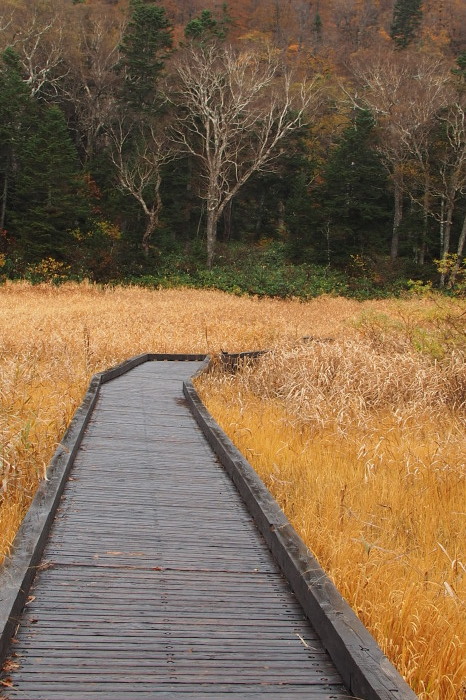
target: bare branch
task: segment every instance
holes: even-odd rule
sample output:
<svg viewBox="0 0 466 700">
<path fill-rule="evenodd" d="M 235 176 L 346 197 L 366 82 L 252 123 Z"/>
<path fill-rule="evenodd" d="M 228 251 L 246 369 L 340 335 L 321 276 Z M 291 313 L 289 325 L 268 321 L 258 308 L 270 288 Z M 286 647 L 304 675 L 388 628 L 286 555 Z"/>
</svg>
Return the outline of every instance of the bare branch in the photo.
<svg viewBox="0 0 466 700">
<path fill-rule="evenodd" d="M 117 74 L 114 70 L 123 28 L 121 18 L 94 11 L 81 17 L 81 24 L 75 35 L 75 42 L 66 47 L 65 57 L 69 68 L 68 78 L 61 86 L 63 95 L 69 102 L 75 112 L 78 131 L 86 157 L 90 161 L 95 151 L 99 138 L 104 135 L 106 127 L 115 111 Z"/>
<path fill-rule="evenodd" d="M 207 202 L 208 228 L 207 236 L 209 265 L 213 258 L 217 222 L 225 207 L 254 172 L 270 169 L 280 153 L 278 143 L 310 119 L 310 112 L 318 105 L 316 81 L 295 85 L 290 74 L 286 73 L 273 55 L 263 57 L 248 51 L 239 52 L 229 47 L 220 50 L 215 46 L 190 48 L 177 66 L 178 89 L 173 98 L 173 92 L 168 92 L 168 99 L 176 105 L 181 115 L 172 127 L 172 139 L 186 152 L 196 157 L 201 165 L 203 177 L 203 197 Z"/>
<path fill-rule="evenodd" d="M 134 197 L 142 209 L 146 217 L 146 227 L 142 239 L 142 247 L 146 256 L 149 252 L 151 239 L 158 226 L 162 205 L 160 190 L 162 182 L 162 168 L 177 157 L 179 151 L 168 138 L 165 129 L 157 129 L 154 123 L 142 122 L 136 125 L 127 123 L 123 118 L 117 118 L 112 124 L 108 131 L 112 146 L 111 151 L 112 161 L 116 169 L 119 188 Z"/>
<path fill-rule="evenodd" d="M 394 53 L 365 64 L 353 62 L 353 70 L 357 83 L 357 106 L 369 109 L 376 120 L 381 137 L 377 148 L 392 179 L 394 192 L 394 214 L 391 253 L 392 260 L 397 257 L 399 229 L 403 214 L 403 197 L 406 191 L 412 194 L 406 172 L 414 170 L 410 166 L 414 160 L 421 178 L 415 186 L 425 190 L 419 202 L 425 212 L 425 222 L 429 205 L 431 135 L 436 116 L 451 100 L 451 74 L 447 66 L 439 59 L 427 56 Z M 428 223 L 424 224 L 424 242 Z"/>
<path fill-rule="evenodd" d="M 57 14 L 50 17 L 41 17 L 36 7 L 30 17 L 29 23 L 18 31 L 12 42 L 12 46 L 17 52 L 20 64 L 25 76 L 25 81 L 29 87 L 31 95 L 34 96 L 41 92 L 46 85 L 48 93 L 55 94 L 58 90 L 58 85 L 67 74 L 67 70 L 63 62 L 64 39 L 63 34 L 63 26 Z"/>
<path fill-rule="evenodd" d="M 0 33 L 6 32 L 12 24 L 13 20 L 12 14 L 8 19 L 4 15 L 0 16 Z M 3 44 L 0 44 L 0 50 L 3 49 Z"/>
</svg>

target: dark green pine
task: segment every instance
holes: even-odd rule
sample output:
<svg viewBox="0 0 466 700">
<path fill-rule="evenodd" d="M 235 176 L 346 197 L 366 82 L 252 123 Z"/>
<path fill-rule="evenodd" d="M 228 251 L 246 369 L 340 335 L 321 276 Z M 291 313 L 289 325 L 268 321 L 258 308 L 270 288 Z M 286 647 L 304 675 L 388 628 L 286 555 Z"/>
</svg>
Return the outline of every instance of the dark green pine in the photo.
<svg viewBox="0 0 466 700">
<path fill-rule="evenodd" d="M 26 116 L 32 105 L 32 101 L 26 85 L 21 76 L 18 59 L 13 49 L 9 48 L 2 54 L 0 65 L 0 229 L 4 229 L 6 225 L 6 218 L 10 203 L 11 193 L 15 173 L 16 151 L 27 135 Z"/>
<path fill-rule="evenodd" d="M 157 106 L 157 82 L 172 47 L 172 28 L 164 8 L 149 0 L 130 0 L 131 17 L 123 37 L 120 47 L 121 58 L 117 65 L 117 71 L 123 74 L 124 80 L 122 91 L 122 99 L 136 112 L 153 111 Z"/>
<path fill-rule="evenodd" d="M 463 83 L 466 83 L 466 51 L 463 52 L 457 57 L 456 62 L 457 68 L 452 69 L 452 73 L 456 75 L 460 78 Z"/>
<path fill-rule="evenodd" d="M 391 203 L 386 172 L 378 154 L 374 147 L 374 119 L 368 110 L 358 110 L 352 124 L 344 131 L 341 141 L 330 156 L 324 172 L 324 183 L 320 191 L 321 212 L 321 229 L 323 233 L 328 232 L 332 239 L 333 259 L 343 258 L 348 254 L 365 254 L 371 252 L 381 252 L 380 247 L 386 242 L 382 240 L 390 217 Z"/>
<path fill-rule="evenodd" d="M 391 37 L 397 48 L 404 49 L 416 39 L 422 19 L 422 0 L 397 0 L 394 7 L 393 16 L 390 32 Z"/>
<path fill-rule="evenodd" d="M 17 246 L 18 251 L 25 262 L 35 262 L 49 256 L 58 259 L 66 259 L 72 239 L 70 231 L 81 224 L 87 213 L 86 199 L 76 151 L 69 134 L 64 116 L 58 107 L 37 105 L 29 115 L 29 128 L 27 136 L 17 150 L 17 173 L 12 197 L 9 221 Z"/>
<path fill-rule="evenodd" d="M 202 43 L 206 43 L 215 40 L 225 40 L 232 20 L 229 14 L 227 5 L 224 3 L 222 7 L 222 15 L 221 19 L 216 19 L 210 10 L 203 10 L 199 16 L 193 19 L 186 25 L 185 32 L 186 38 Z"/>
</svg>

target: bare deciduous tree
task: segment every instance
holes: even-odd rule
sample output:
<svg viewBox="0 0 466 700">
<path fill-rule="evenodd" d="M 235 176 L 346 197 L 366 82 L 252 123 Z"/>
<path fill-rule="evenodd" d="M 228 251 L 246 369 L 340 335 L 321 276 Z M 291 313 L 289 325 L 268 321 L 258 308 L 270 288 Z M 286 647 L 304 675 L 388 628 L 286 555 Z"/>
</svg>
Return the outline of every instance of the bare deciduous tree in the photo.
<svg viewBox="0 0 466 700">
<path fill-rule="evenodd" d="M 462 229 L 459 238 L 458 243 L 457 250 L 452 268 L 450 272 L 448 283 L 448 287 L 451 288 L 455 286 L 457 276 L 460 271 L 463 260 L 463 252 L 465 247 L 466 241 L 466 214 L 463 220 Z"/>
<path fill-rule="evenodd" d="M 433 119 L 438 110 L 448 103 L 450 73 L 442 62 L 435 58 L 404 55 L 398 53 L 375 60 L 370 63 L 354 65 L 354 73 L 362 90 L 358 97 L 364 105 L 370 109 L 376 120 L 382 135 L 379 150 L 392 178 L 394 194 L 394 215 L 391 248 L 391 259 L 396 259 L 398 255 L 399 237 L 399 230 L 403 215 L 403 196 L 406 189 L 406 184 L 404 175 L 407 161 L 414 157 L 420 166 L 424 182 L 424 196 L 423 205 L 427 216 L 429 209 L 429 136 L 433 127 Z"/>
<path fill-rule="evenodd" d="M 123 20 L 117 15 L 111 15 L 99 8 L 85 7 L 79 17 L 72 41 L 66 48 L 65 56 L 69 69 L 67 80 L 63 82 L 62 88 L 64 96 L 74 113 L 76 128 L 86 163 L 90 161 L 95 154 L 100 138 L 105 134 L 105 127 L 115 109 L 118 77 L 114 69 L 118 56 L 118 47 L 123 31 Z"/>
<path fill-rule="evenodd" d="M 402 57 L 398 54 L 365 66 L 356 66 L 355 74 L 362 88 L 361 99 L 373 112 L 383 133 L 383 142 L 380 149 L 392 174 L 395 196 L 395 211 L 391 255 L 393 260 L 397 255 L 399 226 L 402 216 L 403 191 L 407 191 L 417 202 L 416 190 L 420 187 L 424 190 L 420 204 L 424 212 L 424 227 L 420 258 L 423 262 L 428 216 L 433 216 L 440 223 L 440 256 L 445 262 L 450 254 L 453 216 L 458 198 L 466 189 L 466 114 L 464 89 L 456 89 L 452 73 L 444 62 L 434 57 L 409 55 Z M 466 227 L 464 224 L 459 237 L 455 263 L 450 273 L 448 284 L 453 284 L 460 265 L 466 234 Z M 446 282 L 446 271 L 441 275 L 441 286 Z M 411 182 L 404 177 L 407 170 L 411 175 Z M 412 177 L 412 173 L 419 173 L 420 177 Z"/>
<path fill-rule="evenodd" d="M 120 189 L 132 195 L 139 204 L 146 218 L 146 225 L 142 238 L 141 245 L 144 255 L 148 257 L 152 238 L 158 226 L 162 209 L 162 202 L 160 191 L 162 180 L 162 170 L 164 166 L 175 158 L 177 154 L 177 150 L 167 135 L 166 129 L 159 128 L 153 123 L 142 122 L 136 125 L 128 123 L 122 118 L 114 121 L 109 133 L 112 144 L 111 157 L 116 169 Z"/>
<path fill-rule="evenodd" d="M 447 109 L 440 113 L 438 119 L 444 132 L 444 145 L 438 156 L 437 170 L 438 174 L 433 184 L 433 195 L 441 199 L 441 220 L 442 242 L 441 251 L 442 259 L 446 260 L 450 252 L 453 217 L 458 196 L 466 193 L 466 96 L 463 91 L 454 103 L 450 104 Z M 449 286 L 454 286 L 456 276 L 459 270 L 466 236 L 466 217 L 459 238 L 455 263 L 450 274 L 448 282 Z M 441 274 L 441 286 L 445 285 L 446 277 L 445 272 Z"/>
<path fill-rule="evenodd" d="M 46 6 L 42 8 L 39 6 L 21 16 L 15 17 L 14 26 L 14 33 L 10 40 L 10 44 L 17 54 L 26 82 L 33 97 L 39 94 L 45 90 L 48 96 L 57 92 L 60 83 L 66 75 L 67 70 L 63 60 L 64 38 L 63 21 L 59 14 Z"/>
<path fill-rule="evenodd" d="M 185 151 L 195 156 L 201 166 L 202 178 L 202 197 L 206 200 L 207 218 L 207 261 L 210 268 L 215 254 L 218 221 L 227 205 L 255 172 L 271 169 L 279 153 L 279 144 L 288 135 L 303 125 L 309 117 L 309 111 L 316 108 L 318 91 L 316 81 L 293 84 L 291 75 L 284 70 L 274 55 L 261 56 L 256 53 L 209 45 L 202 47 L 190 47 L 177 65 L 178 89 L 174 97 L 172 92 L 167 98 L 175 103 L 180 114 L 172 130 L 172 139 Z"/>
<path fill-rule="evenodd" d="M 7 36 L 3 34 L 5 33 L 11 25 L 13 20 L 10 14 L 10 17 L 3 16 L 5 15 L 0 15 L 0 36 Z M 0 40 L 0 50 L 4 50 L 4 42 Z"/>
</svg>

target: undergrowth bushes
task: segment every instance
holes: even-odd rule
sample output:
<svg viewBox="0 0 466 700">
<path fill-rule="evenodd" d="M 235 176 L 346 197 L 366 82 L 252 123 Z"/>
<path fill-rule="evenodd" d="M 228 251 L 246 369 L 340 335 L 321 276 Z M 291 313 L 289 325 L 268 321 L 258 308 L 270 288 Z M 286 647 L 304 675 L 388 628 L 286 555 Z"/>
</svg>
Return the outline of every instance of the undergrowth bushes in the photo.
<svg viewBox="0 0 466 700">
<path fill-rule="evenodd" d="M 252 295 L 263 297 L 311 299 L 325 293 L 350 296 L 347 276 L 342 272 L 321 266 L 307 264 L 295 265 L 288 263 L 281 247 L 277 245 L 259 251 L 236 248 L 226 252 L 211 269 L 207 269 L 201 262 L 178 256 L 168 257 L 160 262 L 153 274 L 129 277 L 129 281 L 135 284 L 152 287 L 170 288 L 176 286 L 199 288 L 216 289 L 237 295 Z"/>
<path fill-rule="evenodd" d="M 432 292 L 432 282 L 425 279 L 413 281 L 409 279 L 411 273 L 435 276 L 435 268 L 415 269 L 405 263 L 390 264 L 386 259 L 368 259 L 353 255 L 346 267 L 340 268 L 309 263 L 293 263 L 288 259 L 286 243 L 276 241 L 266 241 L 251 247 L 241 244 L 221 245 L 214 266 L 210 269 L 206 268 L 204 252 L 193 244 L 189 249 L 155 250 L 149 258 L 140 260 L 137 264 L 121 262 L 117 273 L 114 265 L 111 276 L 88 272 L 88 277 L 93 281 L 116 284 L 130 284 L 151 288 L 175 288 L 179 287 L 215 289 L 238 295 L 254 295 L 260 297 L 311 299 L 322 294 L 332 294 L 361 300 L 401 295 L 411 290 L 418 295 L 426 295 Z M 46 282 L 60 284 L 66 281 L 81 281 L 87 277 L 83 268 L 65 264 L 52 258 L 48 258 L 36 264 L 18 268 L 17 276 L 35 284 Z M 8 276 L 9 266 L 4 264 L 0 278 L 5 280 Z M 463 293 L 460 288 L 448 292 Z"/>
</svg>

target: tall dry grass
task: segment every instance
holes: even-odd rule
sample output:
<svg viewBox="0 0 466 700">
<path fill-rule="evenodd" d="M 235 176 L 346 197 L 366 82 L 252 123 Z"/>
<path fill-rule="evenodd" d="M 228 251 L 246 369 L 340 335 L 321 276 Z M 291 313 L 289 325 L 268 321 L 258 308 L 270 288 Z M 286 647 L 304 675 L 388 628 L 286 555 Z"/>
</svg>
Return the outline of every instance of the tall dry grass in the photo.
<svg viewBox="0 0 466 700">
<path fill-rule="evenodd" d="M 100 287 L 88 284 L 42 285 L 32 286 L 25 283 L 8 283 L 0 288 L 0 560 L 9 549 L 17 529 L 54 450 L 84 392 L 93 373 L 105 369 L 141 352 L 213 353 L 221 350 L 232 351 L 268 347 L 281 337 L 293 338 L 312 333 L 338 332 L 346 317 L 358 308 L 358 303 L 342 299 L 319 299 L 309 304 L 235 297 L 216 291 L 172 290 L 151 291 L 133 287 Z M 327 311 L 331 314 L 332 324 L 328 324 Z"/>
<path fill-rule="evenodd" d="M 464 519 L 461 393 L 465 374 L 460 347 L 462 312 L 454 304 L 427 299 L 362 303 L 328 296 L 308 303 L 240 298 L 213 291 L 177 290 L 150 291 L 137 288 L 100 288 L 92 285 L 36 286 L 9 283 L 0 288 L 0 554 L 7 552 L 40 478 L 93 373 L 141 352 L 182 352 L 211 353 L 275 347 L 275 351 L 237 377 L 210 374 L 202 383 L 210 407 L 270 485 L 295 525 L 391 657 L 423 697 L 445 700 L 458 697 L 464 644 L 464 559 L 459 550 Z M 302 336 L 334 337 L 337 343 L 297 342 Z"/>
<path fill-rule="evenodd" d="M 466 511 L 465 432 L 466 402 L 466 365 L 461 335 L 446 329 L 454 341 L 441 360 L 415 350 L 410 335 L 393 316 L 395 331 L 382 342 L 380 332 L 369 338 L 367 318 L 364 325 L 364 339 L 347 338 L 329 342 L 283 343 L 254 363 L 247 363 L 236 376 L 218 369 L 198 381 L 205 402 L 241 451 L 248 457 L 317 558 L 388 655 L 422 699 L 457 700 L 464 697 L 466 666 L 466 563 L 464 543 Z M 441 330 L 437 322 L 431 333 Z"/>
</svg>

